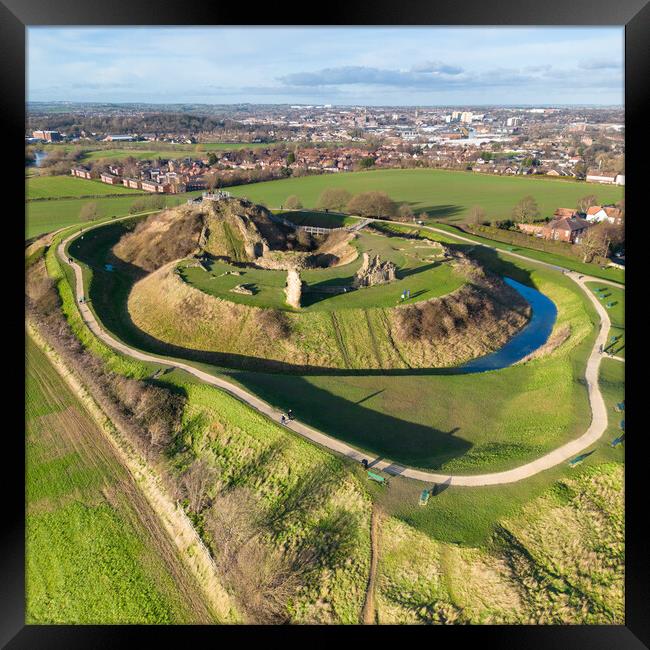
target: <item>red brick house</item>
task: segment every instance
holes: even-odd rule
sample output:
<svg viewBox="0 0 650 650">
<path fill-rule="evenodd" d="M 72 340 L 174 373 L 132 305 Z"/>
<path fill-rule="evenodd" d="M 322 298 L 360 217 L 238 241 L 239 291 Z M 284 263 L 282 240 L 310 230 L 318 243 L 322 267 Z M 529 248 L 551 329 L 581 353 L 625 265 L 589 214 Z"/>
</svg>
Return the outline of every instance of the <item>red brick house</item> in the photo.
<svg viewBox="0 0 650 650">
<path fill-rule="evenodd" d="M 71 168 L 71 175 L 74 176 L 81 178 L 87 179 L 91 179 L 92 178 L 91 173 L 89 170 L 79 167 L 75 168 Z"/>
<path fill-rule="evenodd" d="M 579 244 L 583 235 L 592 224 L 585 219 L 578 216 L 565 216 L 561 217 L 557 217 L 547 224 L 544 228 L 544 238 L 551 240 L 556 240 L 568 242 L 574 244 Z"/>
<path fill-rule="evenodd" d="M 101 181 L 108 184 L 115 185 L 116 185 L 121 183 L 121 179 L 111 174 L 106 173 L 102 173 L 100 176 Z"/>
</svg>

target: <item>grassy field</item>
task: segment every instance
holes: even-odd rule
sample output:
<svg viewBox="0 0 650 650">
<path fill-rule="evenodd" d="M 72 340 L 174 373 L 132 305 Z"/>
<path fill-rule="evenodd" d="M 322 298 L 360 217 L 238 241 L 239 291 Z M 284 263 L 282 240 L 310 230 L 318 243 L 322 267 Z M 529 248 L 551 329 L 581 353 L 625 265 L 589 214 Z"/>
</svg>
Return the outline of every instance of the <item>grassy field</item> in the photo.
<svg viewBox="0 0 650 650">
<path fill-rule="evenodd" d="M 109 185 L 98 180 L 90 180 L 67 176 L 40 176 L 26 180 L 27 199 L 72 198 L 86 196 L 126 194 L 131 195 L 142 194 L 142 192 L 119 185 Z"/>
<path fill-rule="evenodd" d="M 26 622 L 32 624 L 150 623 L 154 624 L 210 622 L 211 617 L 195 593 L 198 588 L 178 565 L 173 546 L 131 477 L 118 461 L 111 447 L 88 414 L 63 382 L 46 357 L 28 338 L 26 352 L 27 375 L 26 396 L 27 511 L 26 534 Z"/>
<path fill-rule="evenodd" d="M 275 210 L 274 212 L 278 215 L 297 225 L 315 226 L 326 228 L 335 228 L 354 225 L 359 219 L 338 213 L 327 212 L 311 210 L 297 210 L 285 211 Z"/>
<path fill-rule="evenodd" d="M 68 144 L 56 144 L 43 146 L 44 151 L 51 151 L 62 150 L 67 152 L 80 148 L 87 152 L 83 157 L 83 161 L 92 161 L 101 159 L 112 160 L 122 160 L 131 156 L 137 159 L 145 159 L 197 156 L 212 151 L 232 151 L 246 149 L 254 149 L 267 147 L 273 145 L 265 143 L 216 143 L 182 144 L 161 143 L 153 146 L 151 142 L 145 141 L 143 142 L 131 142 L 113 146 L 102 145 L 97 143 L 76 145 Z"/>
<path fill-rule="evenodd" d="M 608 343 L 605 347 L 605 351 L 618 356 L 625 357 L 625 290 L 607 285 L 602 285 L 590 282 L 586 284 L 590 289 L 599 299 L 601 303 L 605 306 L 610 303 L 613 303 L 612 307 L 608 309 L 611 325 L 609 332 L 609 336 Z M 597 292 L 597 288 L 602 288 L 606 291 Z M 612 337 L 617 337 L 616 341 L 611 340 Z"/>
<path fill-rule="evenodd" d="M 576 272 L 624 284 L 625 280 L 625 270 L 613 267 L 602 268 L 597 264 L 581 262 L 578 258 L 537 250 L 520 246 L 514 246 L 491 239 L 464 232 L 451 225 L 440 223 L 432 223 L 431 226 L 449 232 L 503 251 L 515 252 L 526 256 L 532 259 L 569 269 Z M 420 234 L 427 237 L 427 230 L 421 230 Z M 404 226 L 395 226 L 407 230 Z"/>
<path fill-rule="evenodd" d="M 400 296 L 405 289 L 410 289 L 412 297 L 403 303 L 408 304 L 447 294 L 465 284 L 465 279 L 454 273 L 452 267 L 444 261 L 438 250 L 419 242 L 388 238 L 369 233 L 362 232 L 352 243 L 359 252 L 359 256 L 351 263 L 338 267 L 303 271 L 300 278 L 307 284 L 301 304 L 305 307 L 300 311 L 330 311 L 354 308 L 391 307 L 402 303 Z M 290 309 L 285 301 L 286 272 L 248 268 L 244 271 L 222 261 L 213 261 L 208 272 L 202 267 L 183 267 L 182 276 L 185 281 L 208 294 L 237 303 L 280 309 Z M 396 264 L 398 281 L 337 295 L 318 293 L 322 287 L 348 286 L 361 265 L 363 251 L 372 256 L 378 253 L 382 261 L 391 261 Z M 255 294 L 250 296 L 231 292 L 232 288 L 241 283 L 254 286 Z M 241 276 L 223 275 L 229 271 L 239 271 Z"/>
<path fill-rule="evenodd" d="M 607 434 L 589 450 L 595 452 L 573 470 L 566 463 L 518 484 L 479 489 L 450 487 L 431 499 L 425 508 L 416 504 L 424 484 L 392 476 L 388 490 L 362 478 L 357 468 L 352 468 L 374 501 L 386 512 L 379 538 L 380 561 L 377 588 L 378 621 L 384 623 L 432 622 L 507 623 L 622 623 L 622 470 L 624 444 L 612 449 Z M 222 468 L 229 481 L 243 482 L 263 498 L 271 512 L 295 503 L 294 479 L 315 473 L 313 468 L 331 456 L 262 418 L 250 408 L 176 370 L 162 377 L 164 382 L 186 388 L 189 398 L 188 423 L 199 410 L 208 414 L 201 427 L 188 427 L 190 448 L 209 455 Z M 347 570 L 326 571 L 322 579 L 314 581 L 302 600 L 295 605 L 292 621 L 355 622 L 367 576 L 368 533 L 360 533 L 348 551 Z M 59 285 L 69 319 L 80 338 L 112 368 L 135 377 L 153 373 L 154 368 L 117 355 L 91 336 L 79 318 L 66 281 Z M 623 363 L 603 359 L 601 385 L 612 420 L 612 438 L 620 416 L 611 409 L 623 396 Z M 341 503 L 356 513 L 357 531 L 367 531 L 368 513 L 366 498 L 351 491 Z M 522 410 L 529 410 L 539 400 L 550 399 L 535 390 L 526 400 L 526 388 L 513 381 L 508 390 L 521 390 Z M 581 320 L 579 305 L 563 299 L 559 313 L 578 326 Z M 421 389 L 410 403 L 440 399 L 446 392 L 442 384 L 436 392 Z M 401 438 L 411 432 L 404 422 L 395 419 L 392 432 Z M 315 394 L 310 410 L 337 408 L 341 403 L 319 403 Z M 47 254 L 50 272 L 62 279 L 51 249 Z M 477 396 L 476 388 L 468 385 L 462 409 Z M 287 383 L 277 386 L 276 397 L 297 387 Z M 371 429 L 378 421 L 365 415 L 358 419 Z M 514 276 L 511 262 L 495 258 L 494 265 L 501 264 Z M 304 529 L 301 523 L 282 528 L 300 535 Z M 343 476 L 336 470 L 334 484 L 343 490 Z M 325 387 L 330 391 L 336 382 L 350 379 L 337 377 Z M 379 396 L 365 393 L 365 404 Z M 566 361 L 579 365 L 578 355 Z M 283 402 L 293 406 L 292 393 Z M 359 389 L 373 390 L 370 381 Z M 541 279 L 533 273 L 532 280 L 541 283 Z"/>
<path fill-rule="evenodd" d="M 141 199 L 141 194 L 127 196 L 92 199 L 62 199 L 51 201 L 31 201 L 26 204 L 26 228 L 25 235 L 27 239 L 68 226 L 81 223 L 79 216 L 82 207 L 87 203 L 91 202 L 96 203 L 100 220 L 113 216 L 122 216 L 127 215 L 134 201 Z M 191 196 L 195 196 L 197 192 L 180 195 L 165 195 L 166 206 L 174 206 L 183 203 Z"/>
<path fill-rule="evenodd" d="M 559 182 L 548 179 L 537 179 L 522 177 L 505 177 L 432 169 L 390 170 L 329 174 L 266 182 L 237 187 L 228 188 L 234 195 L 243 196 L 255 202 L 260 202 L 277 209 L 291 195 L 297 195 L 306 208 L 314 208 L 322 191 L 330 187 L 345 188 L 353 194 L 373 190 L 387 192 L 395 201 L 408 203 L 415 211 L 425 211 L 431 219 L 441 219 L 453 222 L 464 222 L 470 208 L 475 205 L 483 207 L 489 219 L 510 218 L 511 210 L 520 199 L 527 195 L 532 195 L 538 203 L 543 216 L 550 216 L 557 207 L 575 207 L 577 200 L 586 195 L 594 193 L 602 203 L 616 202 L 623 197 L 623 189 L 615 187 L 598 187 L 582 182 Z"/>
<path fill-rule="evenodd" d="M 377 591 L 378 623 L 558 624 L 563 623 L 622 623 L 624 619 L 624 531 L 623 468 L 618 462 L 602 462 L 538 487 L 535 494 L 524 484 L 517 484 L 524 497 L 507 489 L 500 499 L 515 499 L 509 513 L 503 513 L 493 522 L 488 539 L 477 545 L 461 545 L 430 537 L 396 518 L 386 518 L 381 534 Z M 467 498 L 457 504 L 460 518 L 466 519 L 463 510 L 482 515 L 486 504 L 481 492 L 470 490 Z M 455 488 L 451 488 L 437 497 L 432 497 L 425 509 Z M 453 518 L 445 518 L 444 523 L 454 526 Z"/>
</svg>

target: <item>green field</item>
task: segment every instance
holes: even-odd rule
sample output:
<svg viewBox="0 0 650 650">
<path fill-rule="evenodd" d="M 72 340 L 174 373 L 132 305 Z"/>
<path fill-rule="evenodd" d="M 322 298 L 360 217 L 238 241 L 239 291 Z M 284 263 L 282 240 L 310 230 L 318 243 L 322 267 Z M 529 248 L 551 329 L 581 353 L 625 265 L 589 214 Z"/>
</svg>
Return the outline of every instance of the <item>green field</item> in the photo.
<svg viewBox="0 0 650 650">
<path fill-rule="evenodd" d="M 301 226 L 313 226 L 327 228 L 336 228 L 354 225 L 359 221 L 357 218 L 338 213 L 309 210 L 299 210 L 285 211 L 275 210 L 274 213 L 295 224 Z"/>
<path fill-rule="evenodd" d="M 26 528 L 26 621 L 30 624 L 98 624 L 147 623 L 151 624 L 209 622 L 211 618 L 199 599 L 192 595 L 197 588 L 179 569 L 173 546 L 129 474 L 118 461 L 110 445 L 94 422 L 61 379 L 41 350 L 28 337 L 26 352 L 27 375 L 26 394 L 26 493 L 27 505 Z"/>
<path fill-rule="evenodd" d="M 146 160 L 158 158 L 179 158 L 205 155 L 211 151 L 233 151 L 247 149 L 255 149 L 269 147 L 273 144 L 261 143 L 211 143 L 189 144 L 153 143 L 146 141 L 142 142 L 133 142 L 112 146 L 97 144 L 82 144 L 78 145 L 66 144 L 43 145 L 44 152 L 62 150 L 68 152 L 80 148 L 86 152 L 81 160 L 86 162 L 95 161 L 100 159 L 111 160 L 122 160 L 131 157 L 141 160 Z"/>
<path fill-rule="evenodd" d="M 122 216 L 127 215 L 134 201 L 142 198 L 141 193 L 128 196 L 91 199 L 62 199 L 50 201 L 31 201 L 26 204 L 26 230 L 25 235 L 27 239 L 68 226 L 81 223 L 79 215 L 83 205 L 90 202 L 96 203 L 99 215 L 99 220 L 114 216 Z M 180 195 L 165 195 L 166 206 L 174 206 L 183 203 L 197 192 Z"/>
<path fill-rule="evenodd" d="M 430 226 L 443 230 L 486 245 L 499 250 L 514 252 L 542 262 L 559 266 L 584 274 L 624 284 L 625 280 L 625 270 L 614 267 L 603 268 L 595 263 L 583 263 L 579 258 L 541 251 L 520 246 L 514 246 L 491 239 L 467 233 L 454 226 L 442 223 L 434 223 Z M 392 226 L 399 229 L 410 230 L 404 226 Z M 421 230 L 420 235 L 427 236 L 427 230 Z"/>
<path fill-rule="evenodd" d="M 381 529 L 377 589 L 379 623 L 623 623 L 622 468 L 624 445 L 609 447 L 609 432 L 589 450 L 595 452 L 574 470 L 564 464 L 517 484 L 484 488 L 450 487 L 431 499 L 425 508 L 416 504 L 424 484 L 392 476 L 388 490 L 369 482 L 354 468 L 350 468 L 386 513 Z M 314 517 L 296 506 L 313 503 L 305 494 L 319 495 L 319 503 L 345 482 L 345 493 L 330 502 L 351 510 L 350 524 L 368 530 L 368 502 L 335 466 L 327 462 L 330 455 L 274 424 L 227 395 L 177 370 L 163 376 L 162 382 L 184 388 L 189 398 L 188 425 L 202 412 L 206 415 L 200 426 L 187 426 L 189 449 L 217 464 L 227 485 L 242 485 L 254 491 L 264 502 L 264 512 L 293 513 L 281 526 L 287 543 L 319 528 L 304 528 Z M 369 538 L 350 529 L 349 538 L 355 540 L 344 553 L 351 560 L 330 571 L 331 564 L 295 606 L 292 622 L 356 622 L 367 576 Z M 518 397 L 524 434 L 535 434 L 530 425 L 538 415 L 537 403 L 565 404 L 557 388 L 567 375 L 552 376 L 542 360 L 520 367 L 535 370 L 503 381 L 503 389 Z M 559 275 L 546 271 L 547 277 L 495 256 L 493 266 L 522 281 L 525 273 L 558 303 L 560 318 L 571 321 L 577 333 L 589 304 L 571 297 L 563 283 L 552 292 L 544 283 L 556 281 Z M 149 376 L 155 369 L 117 354 L 93 337 L 80 320 L 66 281 L 59 286 L 72 327 L 84 343 L 113 369 L 135 376 Z M 346 399 L 354 399 L 353 388 L 356 383 L 358 419 L 347 423 L 348 428 L 357 422 L 371 431 L 380 420 L 371 414 L 384 399 L 385 385 L 376 385 L 377 377 L 336 377 L 321 384 L 329 392 L 344 380 Z M 601 384 L 611 421 L 612 438 L 620 417 L 611 407 L 624 397 L 623 364 L 604 358 L 601 369 Z M 502 372 L 481 376 L 488 381 L 486 400 L 477 399 L 483 388 L 469 383 L 461 400 L 440 405 L 459 417 L 471 406 L 473 414 L 503 397 L 490 381 Z M 410 400 L 404 410 L 420 408 L 422 402 L 445 399 L 446 388 L 443 383 L 428 391 L 425 376 L 420 383 L 404 387 L 402 395 Z M 265 384 L 266 394 L 295 409 L 293 392 L 304 378 L 270 387 L 282 377 L 273 374 Z M 318 401 L 324 395 L 312 392 L 311 411 L 340 408 L 343 400 Z M 406 420 L 392 419 L 392 435 L 403 440 L 414 432 Z M 561 354 L 563 364 L 580 366 L 580 343 L 573 354 Z M 47 255 L 49 268 L 56 277 L 63 278 L 51 248 Z M 480 425 L 489 428 L 499 421 L 493 412 Z M 319 470 L 326 462 L 334 480 L 323 484 L 326 474 Z M 438 423 L 433 418 L 425 426 L 435 436 Z M 307 491 L 295 489 L 302 479 L 308 483 Z M 537 389 L 530 383 L 535 373 L 540 375 Z M 232 379 L 242 380 L 242 373 L 226 374 Z"/>
<path fill-rule="evenodd" d="M 353 308 L 386 307 L 417 302 L 449 293 L 465 283 L 465 279 L 455 273 L 435 248 L 424 246 L 419 242 L 398 239 L 394 240 L 373 234 L 362 232 L 353 242 L 360 255 L 352 262 L 342 266 L 325 269 L 304 270 L 300 277 L 306 284 L 302 301 L 303 311 L 329 311 Z M 219 260 L 210 263 L 208 273 L 203 267 L 188 267 L 182 265 L 182 276 L 185 281 L 208 294 L 238 303 L 261 307 L 272 307 L 278 309 L 288 309 L 285 300 L 286 271 L 265 270 L 252 268 L 241 269 Z M 382 261 L 392 261 L 398 268 L 397 281 L 336 295 L 319 293 L 323 287 L 348 286 L 361 265 L 363 251 L 372 256 L 378 253 Z M 255 294 L 251 296 L 235 293 L 230 290 L 238 284 L 245 284 L 254 287 Z M 403 303 L 399 297 L 405 289 L 411 290 L 411 298 Z M 229 271 L 238 271 L 241 275 L 224 275 Z M 432 260 L 437 251 L 436 262 Z"/>
<path fill-rule="evenodd" d="M 613 203 L 623 198 L 623 188 L 594 186 L 583 182 L 559 182 L 549 179 L 479 175 L 468 172 L 424 169 L 404 170 L 390 170 L 329 174 L 266 182 L 230 188 L 231 193 L 277 209 L 291 195 L 297 195 L 306 208 L 314 208 L 321 192 L 328 187 L 345 188 L 353 194 L 373 190 L 387 192 L 396 202 L 406 202 L 416 211 L 426 211 L 430 219 L 442 219 L 453 222 L 461 222 L 465 220 L 469 209 L 476 204 L 484 208 L 489 219 L 499 219 L 510 218 L 512 208 L 524 196 L 531 195 L 535 198 L 543 216 L 550 216 L 557 207 L 575 207 L 577 200 L 588 194 L 595 194 L 601 203 Z"/>
<path fill-rule="evenodd" d="M 109 185 L 98 180 L 82 179 L 70 176 L 42 176 L 31 178 L 26 181 L 26 191 L 27 199 L 46 199 L 73 198 L 83 196 L 126 194 L 131 195 L 142 194 L 142 192 L 119 185 Z"/>
<path fill-rule="evenodd" d="M 608 342 L 604 351 L 617 356 L 625 357 L 625 290 L 607 285 L 602 285 L 595 282 L 590 282 L 586 284 L 599 299 L 601 303 L 605 306 L 609 303 L 613 303 L 611 308 L 606 308 L 610 317 L 611 325 L 609 332 Z M 596 288 L 604 288 L 605 291 L 597 292 Z M 617 337 L 617 341 L 612 341 L 610 337 Z"/>
</svg>

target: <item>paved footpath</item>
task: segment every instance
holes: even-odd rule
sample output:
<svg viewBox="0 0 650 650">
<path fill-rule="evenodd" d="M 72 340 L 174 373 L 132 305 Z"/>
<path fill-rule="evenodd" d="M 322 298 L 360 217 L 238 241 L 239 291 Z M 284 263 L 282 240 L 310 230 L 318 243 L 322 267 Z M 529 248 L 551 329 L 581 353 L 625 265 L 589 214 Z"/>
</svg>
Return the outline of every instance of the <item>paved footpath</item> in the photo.
<svg viewBox="0 0 650 650">
<path fill-rule="evenodd" d="M 431 472 L 404 467 L 385 459 L 377 459 L 372 466 L 392 475 L 398 475 L 429 483 L 443 483 L 460 486 L 483 486 L 513 483 L 532 476 L 567 461 L 597 441 L 606 430 L 608 422 L 605 404 L 599 388 L 598 377 L 600 361 L 603 356 L 599 352 L 599 347 L 607 342 L 610 321 L 606 310 L 585 284 L 589 280 L 625 288 L 620 284 L 580 274 L 512 252 L 496 249 L 500 253 L 559 271 L 563 271 L 588 295 L 601 319 L 601 327 L 588 361 L 585 375 L 592 418 L 590 425 L 584 434 L 534 461 L 503 472 L 474 475 L 454 475 Z M 207 383 L 225 391 L 278 423 L 283 413 L 234 383 L 207 373 L 184 361 L 161 357 L 135 349 L 116 339 L 101 326 L 87 305 L 78 301 L 83 295 L 82 269 L 75 261 L 69 262 L 65 252 L 66 245 L 80 234 L 76 232 L 59 243 L 57 253 L 62 262 L 72 267 L 75 277 L 75 293 L 80 314 L 88 327 L 99 339 L 112 348 L 135 359 L 181 369 Z M 360 462 L 366 455 L 345 443 L 297 420 L 291 420 L 285 426 L 305 438 L 332 451 Z M 484 246 L 468 238 L 429 226 L 416 226 L 441 233 L 446 236 Z M 107 224 L 103 223 L 83 229 L 84 233 Z"/>
</svg>

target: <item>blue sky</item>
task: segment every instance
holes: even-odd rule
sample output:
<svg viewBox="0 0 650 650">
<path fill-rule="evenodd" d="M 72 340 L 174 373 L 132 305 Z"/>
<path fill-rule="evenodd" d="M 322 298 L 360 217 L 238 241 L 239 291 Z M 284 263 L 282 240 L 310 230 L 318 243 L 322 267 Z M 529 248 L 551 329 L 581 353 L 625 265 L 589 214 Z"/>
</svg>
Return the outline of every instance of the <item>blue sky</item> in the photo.
<svg viewBox="0 0 650 650">
<path fill-rule="evenodd" d="M 623 28 L 513 28 L 509 27 L 311 28 L 134 27 L 130 28 L 32 27 L 28 28 L 28 100 L 33 101 L 72 101 L 183 103 L 311 103 L 383 105 L 578 104 L 623 105 Z"/>
</svg>

